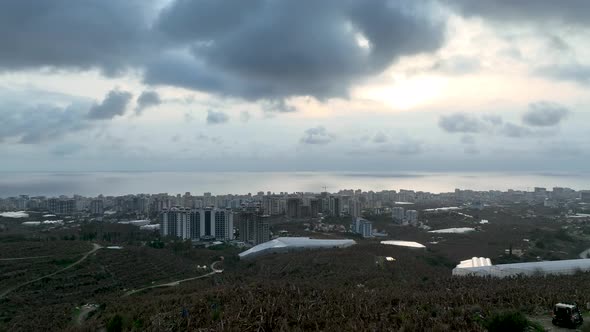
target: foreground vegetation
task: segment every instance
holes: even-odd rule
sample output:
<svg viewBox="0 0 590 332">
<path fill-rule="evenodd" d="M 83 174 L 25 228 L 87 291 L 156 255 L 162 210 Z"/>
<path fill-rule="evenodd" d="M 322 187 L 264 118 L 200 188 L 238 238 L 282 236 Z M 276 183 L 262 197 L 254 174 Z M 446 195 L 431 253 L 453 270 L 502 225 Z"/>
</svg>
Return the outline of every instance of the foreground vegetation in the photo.
<svg viewBox="0 0 590 332">
<path fill-rule="evenodd" d="M 433 234 L 417 228 L 391 225 L 386 218 L 375 218 L 377 227 L 388 232 L 391 238 L 418 241 L 428 245 L 426 250 L 380 245 L 377 240 L 356 239 L 360 244 L 349 248 L 272 255 L 249 261 L 240 261 L 237 257 L 239 249 L 229 246 L 194 248 L 187 242 L 158 239 L 156 235 L 143 233 L 128 225 L 84 224 L 77 228 L 18 232 L 9 226 L 4 235 L 0 234 L 0 259 L 19 257 L 36 257 L 22 260 L 0 260 L 0 293 L 13 286 L 60 270 L 82 257 L 96 243 L 103 245 L 121 245 L 122 249 L 100 249 L 80 264 L 68 270 L 19 288 L 0 300 L 0 331 L 68 330 L 72 331 L 119 330 L 143 331 L 226 330 L 236 331 L 319 330 L 489 331 L 538 327 L 527 318 L 533 316 L 549 317 L 553 304 L 561 301 L 578 302 L 583 309 L 590 300 L 590 273 L 579 273 L 572 276 L 499 279 L 483 278 L 451 278 L 451 271 L 458 261 L 473 256 L 488 256 L 495 262 L 575 258 L 581 250 L 587 248 L 589 231 L 584 224 L 559 222 L 547 217 L 520 217 L 512 211 L 487 209 L 482 211 L 463 211 L 473 218 L 451 213 L 425 215 L 431 228 L 474 227 L 477 231 L 466 234 Z M 167 288 L 158 288 L 123 296 L 131 290 L 206 274 L 211 270 L 202 268 L 223 257 L 223 272 Z M 278 219 L 271 226 L 273 230 L 287 229 L 291 234 L 321 237 L 339 237 L 345 234 L 314 233 L 305 230 L 308 226 Z M 504 251 L 510 248 L 521 253 L 510 255 Z M 388 256 L 394 257 L 393 263 L 383 260 Z M 481 219 L 489 220 L 489 224 L 478 224 Z"/>
</svg>

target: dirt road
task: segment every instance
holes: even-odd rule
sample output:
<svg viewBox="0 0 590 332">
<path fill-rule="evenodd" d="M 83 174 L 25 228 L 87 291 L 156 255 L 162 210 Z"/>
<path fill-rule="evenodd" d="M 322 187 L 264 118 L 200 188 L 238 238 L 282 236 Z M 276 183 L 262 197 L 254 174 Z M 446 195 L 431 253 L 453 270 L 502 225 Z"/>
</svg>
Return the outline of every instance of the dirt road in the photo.
<svg viewBox="0 0 590 332">
<path fill-rule="evenodd" d="M 181 283 L 189 281 L 194 280 L 205 278 L 213 275 L 218 273 L 222 273 L 224 271 L 215 267 L 216 264 L 223 261 L 216 261 L 211 264 L 210 267 L 212 271 L 206 274 L 200 276 L 182 279 L 166 283 L 158 284 L 145 287 L 138 289 L 132 290 L 125 293 L 122 297 L 126 297 L 139 292 L 146 290 L 155 288 L 172 287 L 177 286 Z"/>
<path fill-rule="evenodd" d="M 28 285 L 43 279 L 50 277 L 67 270 L 81 263 L 85 260 L 92 254 L 103 247 L 93 242 L 93 249 L 88 252 L 81 258 L 77 261 L 62 269 L 27 282 L 18 285 L 6 290 L 0 294 L 0 299 L 4 298 L 7 295 L 13 291 L 24 286 Z"/>
<path fill-rule="evenodd" d="M 44 256 L 33 256 L 27 257 L 9 258 L 4 258 L 0 259 L 0 261 L 8 261 L 23 260 L 36 259 L 52 257 L 51 255 L 48 255 Z"/>
<path fill-rule="evenodd" d="M 542 325 L 546 332 L 547 331 L 551 332 L 558 331 L 570 331 L 568 332 L 577 331 L 581 331 L 581 329 L 580 328 L 576 329 L 571 329 L 554 326 L 551 321 L 552 321 L 552 317 L 548 315 L 544 316 L 533 316 L 529 317 L 531 321 L 537 322 L 538 323 Z"/>
</svg>

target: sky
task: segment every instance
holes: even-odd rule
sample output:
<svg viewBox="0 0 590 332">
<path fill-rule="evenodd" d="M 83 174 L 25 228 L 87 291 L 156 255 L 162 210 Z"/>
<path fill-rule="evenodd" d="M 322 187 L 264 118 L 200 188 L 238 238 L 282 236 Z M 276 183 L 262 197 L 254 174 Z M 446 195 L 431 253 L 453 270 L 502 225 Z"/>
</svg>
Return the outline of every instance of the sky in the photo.
<svg viewBox="0 0 590 332">
<path fill-rule="evenodd" d="M 482 1 L 460 0 L 194 0 L 2 0 L 0 4 L 0 171 L 432 171 L 449 172 L 484 171 L 538 171 L 575 172 L 587 170 L 590 160 L 590 132 L 585 128 L 590 118 L 590 2 L 585 0 L 492 0 Z"/>
</svg>

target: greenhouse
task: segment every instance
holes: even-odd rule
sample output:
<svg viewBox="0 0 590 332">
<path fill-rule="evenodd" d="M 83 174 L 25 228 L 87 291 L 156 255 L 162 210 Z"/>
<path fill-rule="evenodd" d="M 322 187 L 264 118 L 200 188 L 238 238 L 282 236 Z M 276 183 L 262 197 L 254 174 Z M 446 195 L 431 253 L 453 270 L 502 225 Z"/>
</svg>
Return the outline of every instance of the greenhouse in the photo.
<svg viewBox="0 0 590 332">
<path fill-rule="evenodd" d="M 422 248 L 420 249 L 426 248 L 425 246 L 417 242 L 409 241 L 392 240 L 389 240 L 385 241 L 381 241 L 381 244 L 405 247 L 414 248 Z"/>
<path fill-rule="evenodd" d="M 239 254 L 240 259 L 252 258 L 271 253 L 288 252 L 303 250 L 326 248 L 345 248 L 356 244 L 355 240 L 345 239 L 334 240 L 322 239 L 313 239 L 306 237 L 280 237 L 270 241 L 257 245 Z"/>
<path fill-rule="evenodd" d="M 475 257 L 470 260 L 462 261 L 452 272 L 453 276 L 466 276 L 470 275 L 475 276 L 511 277 L 521 275 L 527 276 L 540 275 L 567 275 L 574 274 L 581 271 L 590 271 L 590 259 L 578 259 L 551 261 L 547 261 L 520 263 L 491 265 L 489 258 L 479 258 Z"/>
</svg>

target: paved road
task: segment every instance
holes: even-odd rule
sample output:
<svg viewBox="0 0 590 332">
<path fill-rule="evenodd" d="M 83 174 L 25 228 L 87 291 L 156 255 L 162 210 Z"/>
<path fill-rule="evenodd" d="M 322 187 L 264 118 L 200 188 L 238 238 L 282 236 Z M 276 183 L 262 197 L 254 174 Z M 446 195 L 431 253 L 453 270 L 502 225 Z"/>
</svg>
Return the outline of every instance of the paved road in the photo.
<svg viewBox="0 0 590 332">
<path fill-rule="evenodd" d="M 24 286 L 28 285 L 43 279 L 50 277 L 67 270 L 81 263 L 85 260 L 92 254 L 103 247 L 93 242 L 93 249 L 88 252 L 81 258 L 77 261 L 62 269 L 35 279 L 18 285 L 6 290 L 0 294 L 0 299 L 4 298 L 7 295 L 13 291 Z"/>
<path fill-rule="evenodd" d="M 27 257 L 9 258 L 4 258 L 0 259 L 0 261 L 11 261 L 20 260 L 37 259 L 41 258 L 54 257 L 51 255 L 47 255 L 45 256 L 33 256 Z"/>
<path fill-rule="evenodd" d="M 581 331 L 581 329 L 580 328 L 576 329 L 571 329 L 554 326 L 551 321 L 552 321 L 552 319 L 550 315 L 547 315 L 543 316 L 535 316 L 529 317 L 532 321 L 536 322 L 542 325 L 545 331 L 549 332 L 560 331 L 570 331 L 568 332 L 577 331 Z"/>
<path fill-rule="evenodd" d="M 214 266 L 219 263 L 223 261 L 216 261 L 211 264 L 210 267 L 212 271 L 206 274 L 200 276 L 182 279 L 166 283 L 154 285 L 149 286 L 134 290 L 129 291 L 125 293 L 122 297 L 126 297 L 139 292 L 146 290 L 155 288 L 172 287 L 177 286 L 181 283 L 188 281 L 200 279 L 208 277 L 218 273 L 222 273 L 223 271 L 222 269 L 218 269 Z"/>
</svg>

